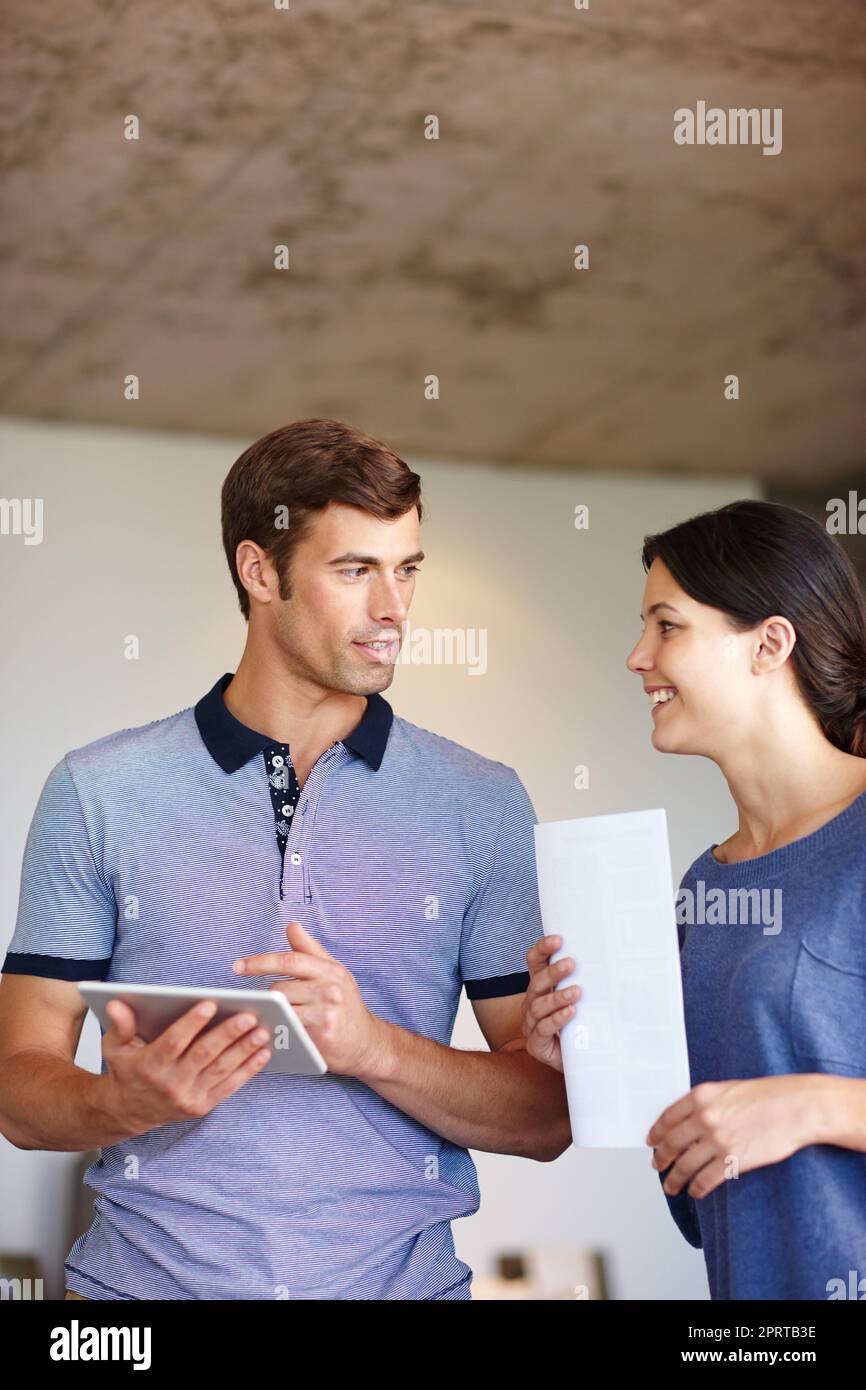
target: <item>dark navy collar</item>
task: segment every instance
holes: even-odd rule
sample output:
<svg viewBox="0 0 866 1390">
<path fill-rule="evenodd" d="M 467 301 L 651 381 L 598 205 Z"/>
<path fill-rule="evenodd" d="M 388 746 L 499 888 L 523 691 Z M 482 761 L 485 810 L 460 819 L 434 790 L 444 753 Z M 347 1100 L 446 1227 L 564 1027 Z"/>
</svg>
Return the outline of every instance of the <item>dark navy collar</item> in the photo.
<svg viewBox="0 0 866 1390">
<path fill-rule="evenodd" d="M 231 714 L 223 699 L 223 693 L 233 678 L 233 673 L 225 673 L 194 707 L 194 714 L 201 737 L 211 756 L 225 772 L 232 773 L 275 742 L 273 738 L 248 728 Z M 341 740 L 345 746 L 362 757 L 374 770 L 378 770 L 383 758 L 393 718 L 393 711 L 389 703 L 377 692 L 367 696 L 367 709 L 357 727 Z"/>
</svg>

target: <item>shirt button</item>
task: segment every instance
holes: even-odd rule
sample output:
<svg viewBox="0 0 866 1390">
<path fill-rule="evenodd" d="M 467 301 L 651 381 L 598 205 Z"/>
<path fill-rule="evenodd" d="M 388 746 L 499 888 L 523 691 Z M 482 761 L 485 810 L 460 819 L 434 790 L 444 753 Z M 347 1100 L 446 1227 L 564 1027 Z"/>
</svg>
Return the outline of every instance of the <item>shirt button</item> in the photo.
<svg viewBox="0 0 866 1390">
<path fill-rule="evenodd" d="M 302 862 L 302 858 L 300 854 L 294 851 L 291 856 L 291 863 L 294 865 L 300 865 Z"/>
<path fill-rule="evenodd" d="M 283 815 L 289 817 L 293 815 L 294 810 L 294 806 L 286 804 L 282 806 L 281 810 Z"/>
</svg>

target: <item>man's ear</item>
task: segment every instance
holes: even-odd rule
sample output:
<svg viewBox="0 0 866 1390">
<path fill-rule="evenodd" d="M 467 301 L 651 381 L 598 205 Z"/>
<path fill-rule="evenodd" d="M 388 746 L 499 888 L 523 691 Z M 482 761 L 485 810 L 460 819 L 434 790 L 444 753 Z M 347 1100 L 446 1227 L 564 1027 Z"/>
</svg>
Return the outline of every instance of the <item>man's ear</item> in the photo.
<svg viewBox="0 0 866 1390">
<path fill-rule="evenodd" d="M 273 568 L 265 551 L 253 541 L 245 540 L 240 542 L 237 548 L 235 561 L 239 576 L 246 589 L 252 606 L 252 602 L 269 603 L 272 599 L 267 576 L 268 570 Z"/>
</svg>

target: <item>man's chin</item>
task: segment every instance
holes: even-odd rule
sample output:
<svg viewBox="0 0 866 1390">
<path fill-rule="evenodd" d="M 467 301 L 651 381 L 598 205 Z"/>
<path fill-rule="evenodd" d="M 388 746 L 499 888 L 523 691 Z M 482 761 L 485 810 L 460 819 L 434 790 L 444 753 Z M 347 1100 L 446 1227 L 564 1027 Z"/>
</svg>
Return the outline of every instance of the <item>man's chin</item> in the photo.
<svg viewBox="0 0 866 1390">
<path fill-rule="evenodd" d="M 367 663 L 364 669 L 351 669 L 341 668 L 339 672 L 334 673 L 334 688 L 350 694 L 365 695 L 381 692 L 389 687 L 393 681 L 395 668 L 393 663 Z"/>
<path fill-rule="evenodd" d="M 394 664 L 381 667 L 378 671 L 368 673 L 363 692 L 365 694 L 377 693 L 389 688 L 393 681 L 394 675 Z"/>
</svg>

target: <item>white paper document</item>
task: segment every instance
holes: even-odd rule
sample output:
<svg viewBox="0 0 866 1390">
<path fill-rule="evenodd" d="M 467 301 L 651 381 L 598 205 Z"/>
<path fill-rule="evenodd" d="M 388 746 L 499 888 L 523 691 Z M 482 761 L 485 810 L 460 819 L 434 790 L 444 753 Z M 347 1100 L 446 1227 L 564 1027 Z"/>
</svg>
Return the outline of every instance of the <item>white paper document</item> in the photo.
<svg viewBox="0 0 866 1390">
<path fill-rule="evenodd" d="M 578 1147 L 645 1147 L 646 1134 L 661 1112 L 690 1089 L 674 899 L 665 811 L 657 809 L 535 825 L 535 841 L 540 903 L 545 934 L 562 936 L 564 945 L 551 959 L 573 956 L 577 969 L 558 986 L 581 985 L 575 1013 L 560 1033 L 573 1142 Z"/>
</svg>

